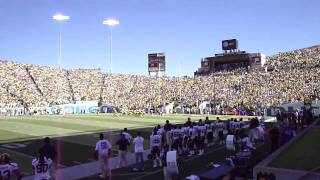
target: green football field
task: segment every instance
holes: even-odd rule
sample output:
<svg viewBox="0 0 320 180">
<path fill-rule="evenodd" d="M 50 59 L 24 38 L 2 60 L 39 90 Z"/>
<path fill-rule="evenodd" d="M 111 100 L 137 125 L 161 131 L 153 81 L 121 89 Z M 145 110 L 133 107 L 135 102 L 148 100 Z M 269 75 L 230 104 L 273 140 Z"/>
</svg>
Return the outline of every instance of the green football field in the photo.
<svg viewBox="0 0 320 180">
<path fill-rule="evenodd" d="M 0 117 L 0 153 L 9 153 L 13 161 L 18 163 L 21 170 L 25 175 L 32 175 L 31 162 L 37 153 L 39 148 L 43 145 L 43 137 L 49 136 L 53 138 L 53 143 L 58 147 L 61 154 L 61 160 L 58 168 L 64 168 L 94 161 L 93 156 L 94 147 L 98 139 L 98 133 L 102 132 L 106 133 L 107 137 L 113 145 L 118 138 L 119 131 L 126 127 L 134 137 L 139 130 L 147 141 L 145 144 L 147 150 L 149 145 L 148 140 L 153 127 L 158 124 L 163 125 L 167 119 L 174 124 L 180 124 L 185 122 L 189 116 L 193 120 L 205 119 L 206 115 L 165 115 L 161 116 L 155 115 L 146 115 L 142 117 L 138 116 L 118 116 L 111 114 L 86 114 L 88 115 L 42 116 L 5 117 Z M 240 116 L 208 116 L 211 121 L 219 117 L 223 120 L 231 118 L 239 118 Z M 116 147 L 114 145 L 113 156 L 117 155 Z M 241 116 L 246 121 L 249 117 Z"/>
<path fill-rule="evenodd" d="M 122 116 L 99 114 L 100 115 L 92 114 L 86 115 L 77 115 L 55 116 L 38 116 L 4 117 L 0 117 L 0 143 L 34 139 L 41 138 L 46 136 L 57 137 L 93 133 L 91 132 L 111 131 L 122 130 L 123 128 L 134 129 L 148 127 L 152 127 L 158 124 L 163 125 L 167 119 L 171 121 L 169 122 L 176 124 L 185 122 L 189 115 L 168 115 L 158 116 L 146 115 L 142 117 L 136 116 Z M 231 118 L 239 118 L 240 116 L 229 116 L 208 116 L 212 120 L 217 118 L 215 117 L 220 117 L 220 119 L 225 120 Z M 192 120 L 204 119 L 207 115 L 191 115 Z M 245 120 L 249 117 L 241 116 Z"/>
</svg>

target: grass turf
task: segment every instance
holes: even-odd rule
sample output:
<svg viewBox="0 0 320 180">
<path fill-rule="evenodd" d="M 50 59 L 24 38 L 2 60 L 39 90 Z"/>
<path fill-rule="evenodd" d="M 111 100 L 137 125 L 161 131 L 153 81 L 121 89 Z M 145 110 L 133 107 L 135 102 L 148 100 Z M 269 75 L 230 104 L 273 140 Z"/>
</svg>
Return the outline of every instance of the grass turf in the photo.
<svg viewBox="0 0 320 180">
<path fill-rule="evenodd" d="M 137 128 L 150 127 L 159 124 L 163 125 L 167 119 L 174 123 L 183 123 L 190 115 L 172 115 L 156 116 L 146 115 L 142 117 L 132 116 L 120 116 L 100 114 L 99 115 L 93 114 L 89 114 L 87 115 L 77 115 L 55 116 L 34 116 L 12 117 L 6 117 L 0 118 L 0 143 L 4 143 L 16 141 L 22 141 L 41 138 L 45 136 L 57 137 L 87 133 L 94 132 L 116 130 L 120 130 L 126 127 L 130 129 Z M 215 119 L 218 117 L 223 120 L 231 118 L 239 118 L 239 116 L 209 116 L 210 119 Z M 194 115 L 190 116 L 193 120 L 204 119 L 206 115 Z M 249 117 L 243 116 L 241 117 L 246 119 Z"/>
<path fill-rule="evenodd" d="M 318 128 L 313 128 L 308 132 L 300 139 L 293 144 L 286 150 L 281 153 L 280 154 L 274 161 L 270 163 L 270 166 L 278 168 L 284 168 L 298 170 L 310 170 L 319 166 L 320 164 L 320 158 L 319 154 L 320 150 L 320 145 L 319 141 L 320 137 L 320 129 Z"/>
<path fill-rule="evenodd" d="M 43 137 L 48 136 L 53 137 L 53 143 L 55 144 L 59 143 L 60 150 L 62 158 L 60 163 L 62 168 L 76 165 L 88 162 L 93 161 L 93 151 L 95 144 L 98 139 L 98 132 L 108 132 L 107 138 L 110 140 L 113 145 L 118 138 L 117 135 L 124 127 L 128 128 L 130 133 L 135 136 L 139 130 L 145 138 L 145 147 L 147 150 L 149 145 L 148 140 L 153 126 L 158 124 L 163 125 L 167 119 L 174 124 L 180 124 L 185 122 L 189 115 L 170 115 L 156 116 L 146 115 L 142 117 L 134 116 L 117 116 L 109 114 L 88 114 L 84 115 L 47 116 L 0 117 L 0 154 L 5 152 L 10 154 L 13 161 L 18 163 L 21 170 L 27 175 L 32 175 L 32 170 L 30 164 L 38 149 L 43 144 L 42 139 Z M 231 118 L 239 118 L 239 116 L 208 116 L 212 120 L 218 117 L 223 120 Z M 204 119 L 207 115 L 190 115 L 192 120 Z M 23 147 L 15 148 L 9 148 L 5 146 L 8 145 L 17 144 L 23 145 Z M 245 120 L 250 117 L 240 116 Z M 114 155 L 117 156 L 117 151 L 114 151 Z M 134 149 L 132 145 L 131 150 Z"/>
</svg>

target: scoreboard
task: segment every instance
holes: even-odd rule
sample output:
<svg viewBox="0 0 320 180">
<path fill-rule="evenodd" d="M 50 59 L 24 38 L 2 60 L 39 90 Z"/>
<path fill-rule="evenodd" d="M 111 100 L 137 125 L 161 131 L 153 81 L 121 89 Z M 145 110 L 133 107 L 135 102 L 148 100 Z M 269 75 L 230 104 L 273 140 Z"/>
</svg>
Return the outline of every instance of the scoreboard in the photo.
<svg viewBox="0 0 320 180">
<path fill-rule="evenodd" d="M 153 54 L 148 54 L 148 69 L 149 73 L 152 72 L 156 72 L 165 71 L 165 53 L 151 53 Z"/>
<path fill-rule="evenodd" d="M 222 40 L 222 44 L 221 42 L 223 53 L 215 54 L 215 56 L 211 57 L 202 58 L 201 61 L 201 65 L 195 73 L 194 71 L 194 75 L 208 75 L 215 72 L 224 71 L 230 71 L 235 70 L 240 68 L 244 68 L 247 70 L 258 70 L 260 71 L 265 64 L 266 63 L 266 59 L 264 54 L 258 53 L 248 53 L 245 51 L 240 51 L 238 48 L 239 44 L 237 39 L 230 39 L 226 40 Z"/>
<path fill-rule="evenodd" d="M 227 40 L 223 40 L 222 43 L 222 50 L 231 50 L 238 49 L 238 40 L 236 39 L 231 39 Z"/>
</svg>

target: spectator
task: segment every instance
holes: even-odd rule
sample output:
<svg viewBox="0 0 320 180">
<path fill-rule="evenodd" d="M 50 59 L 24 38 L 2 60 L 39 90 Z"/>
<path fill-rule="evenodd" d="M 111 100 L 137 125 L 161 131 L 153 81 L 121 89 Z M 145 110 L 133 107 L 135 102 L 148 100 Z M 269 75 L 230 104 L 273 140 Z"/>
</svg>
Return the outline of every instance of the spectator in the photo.
<svg viewBox="0 0 320 180">
<path fill-rule="evenodd" d="M 273 55 L 268 57 L 265 66 L 273 71 L 263 72 L 259 70 L 243 68 L 239 63 L 224 67 L 219 71 L 206 76 L 197 77 L 158 77 L 102 73 L 100 69 L 81 69 L 69 70 L 58 68 L 21 64 L 0 60 L 0 108 L 4 107 L 8 110 L 7 114 L 18 115 L 31 113 L 29 107 L 44 107 L 75 102 L 83 100 L 98 100 L 111 106 L 119 108 L 124 113 L 150 112 L 159 113 L 164 106 L 173 102 L 176 108 L 185 113 L 199 113 L 198 104 L 205 101 L 213 101 L 217 105 L 210 110 L 217 114 L 230 112 L 244 112 L 252 114 L 267 107 L 300 101 L 317 100 L 320 96 L 320 80 L 318 76 L 320 72 L 320 47 L 316 46 Z M 38 109 L 34 111 L 42 115 L 46 112 L 42 109 Z"/>
</svg>

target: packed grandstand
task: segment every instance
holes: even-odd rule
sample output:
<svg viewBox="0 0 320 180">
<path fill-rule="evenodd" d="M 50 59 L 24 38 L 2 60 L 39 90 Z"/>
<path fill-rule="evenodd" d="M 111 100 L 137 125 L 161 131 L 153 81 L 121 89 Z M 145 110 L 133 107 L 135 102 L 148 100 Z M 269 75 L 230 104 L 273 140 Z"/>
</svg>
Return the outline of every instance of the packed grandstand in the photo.
<svg viewBox="0 0 320 180">
<path fill-rule="evenodd" d="M 278 54 L 267 57 L 265 68 L 269 71 L 261 71 L 242 68 L 231 71 L 227 71 L 221 70 L 208 76 L 182 77 L 170 77 L 166 76 L 160 77 L 137 75 L 113 74 L 105 73 L 99 69 L 64 69 L 56 67 L 49 67 L 26 64 L 21 64 L 10 61 L 0 60 L 0 107 L 4 108 L 17 107 L 40 107 L 71 103 L 82 100 L 88 101 L 93 100 L 126 110 L 143 110 L 157 107 L 174 102 L 175 106 L 193 108 L 199 103 L 205 101 L 215 101 L 218 107 L 228 108 L 242 107 L 248 109 L 252 109 L 263 108 L 298 101 L 307 101 L 319 98 L 320 76 L 320 46 L 311 47 Z"/>
<path fill-rule="evenodd" d="M 13 113 L 6 114 L 6 109 L 18 108 L 23 109 L 47 107 L 58 105 L 73 104 L 80 101 L 87 102 L 97 102 L 109 105 L 123 112 L 135 110 L 148 113 L 151 109 L 156 110 L 170 103 L 181 109 L 190 109 L 189 113 L 198 113 L 198 107 L 201 102 L 212 101 L 215 105 L 212 109 L 244 109 L 249 111 L 296 102 L 310 102 L 319 98 L 320 78 L 320 46 L 311 47 L 278 54 L 267 57 L 266 64 L 261 69 L 239 68 L 224 66 L 217 71 L 207 76 L 180 77 L 131 75 L 106 73 L 99 69 L 67 69 L 15 63 L 11 61 L 0 61 L 0 110 L 4 110 L 6 116 Z M 155 125 L 157 116 L 149 116 L 149 121 L 155 121 L 144 124 L 144 120 L 131 116 L 127 119 L 122 119 L 115 116 L 110 116 L 100 121 L 96 119 L 91 122 L 87 120 L 81 120 L 80 115 L 76 121 L 66 119 L 48 119 L 53 116 L 43 116 L 35 121 L 31 118 L 23 122 L 23 126 L 34 123 L 43 128 L 47 127 L 60 129 L 73 131 L 73 122 L 79 130 L 91 125 L 108 128 L 118 125 L 122 127 L 130 127 L 130 123 L 135 123 L 148 129 L 142 129 L 143 135 L 138 131 L 134 129 L 119 131 L 120 138 L 109 142 L 104 139 L 104 133 L 100 133 L 100 138 L 95 147 L 95 160 L 99 161 L 101 170 L 97 165 L 84 173 L 77 169 L 75 174 L 69 169 L 57 168 L 60 173 L 55 173 L 55 165 L 48 171 L 51 164 L 60 163 L 58 157 L 52 156 L 47 151 L 62 153 L 61 147 L 52 147 L 49 138 L 45 138 L 45 145 L 38 151 L 40 158 L 32 161 L 35 177 L 28 173 L 20 173 L 16 164 L 10 162 L 10 157 L 6 152 L 0 155 L 0 166 L 12 169 L 20 179 L 22 175 L 30 179 L 51 179 L 76 179 L 80 177 L 86 179 L 94 179 L 112 177 L 116 178 L 118 171 L 122 170 L 127 173 L 133 167 L 132 171 L 151 172 L 150 176 L 139 175 L 137 179 L 148 179 L 154 174 L 159 176 L 159 171 L 152 172 L 159 166 L 163 168 L 164 175 L 157 178 L 170 179 L 178 174 L 180 179 L 197 171 L 184 169 L 191 160 L 201 165 L 210 163 L 210 168 L 221 177 L 242 177 L 246 179 L 254 177 L 265 177 L 270 175 L 253 173 L 253 167 L 260 161 L 296 136 L 301 135 L 314 119 L 310 109 L 298 108 L 290 112 L 277 111 L 275 118 L 267 117 L 277 121 L 275 123 L 265 124 L 265 113 L 260 117 L 237 116 L 225 117 L 224 121 L 217 116 L 215 120 L 209 118 L 210 114 L 222 114 L 209 112 L 205 120 L 188 118 L 188 122 L 178 121 L 172 125 L 167 119 L 166 124 L 157 125 L 151 130 L 149 125 Z M 20 132 L 20 126 L 10 116 L 2 121 L 15 132 Z M 180 170 L 170 175 L 170 165 L 168 152 L 176 152 L 174 160 L 175 168 Z M 47 163 L 47 168 L 40 178 L 37 167 Z M 246 159 L 254 157 L 250 165 L 242 166 L 243 153 Z M 130 152 L 130 143 L 134 145 L 135 164 L 129 159 L 134 156 Z M 226 159 L 228 164 L 221 163 L 217 166 L 214 161 L 220 161 Z M 215 170 L 216 166 L 230 168 L 222 170 Z M 88 139 L 92 145 L 92 139 L 97 140 L 95 135 Z M 147 150 L 144 141 L 144 137 L 150 146 Z M 233 156 L 225 155 L 230 150 L 234 152 Z M 129 133 L 137 133 L 134 140 Z M 54 140 L 58 144 L 64 141 L 59 136 L 59 141 Z M 113 146 L 118 146 L 118 151 L 114 152 Z M 115 156 L 118 156 L 117 163 L 108 163 L 115 161 Z M 54 127 L 50 122 L 52 120 L 56 123 Z M 202 171 L 207 167 L 199 166 Z M 16 158 L 22 164 L 26 162 Z M 78 159 L 72 159 L 79 165 Z M 22 165 L 20 171 L 26 170 Z M 90 119 L 90 115 L 82 118 Z M 146 154 L 149 159 L 144 161 Z M 205 157 L 208 161 L 199 158 Z M 247 117 L 248 121 L 242 118 Z M 204 176 L 198 173 L 199 177 Z"/>
</svg>

